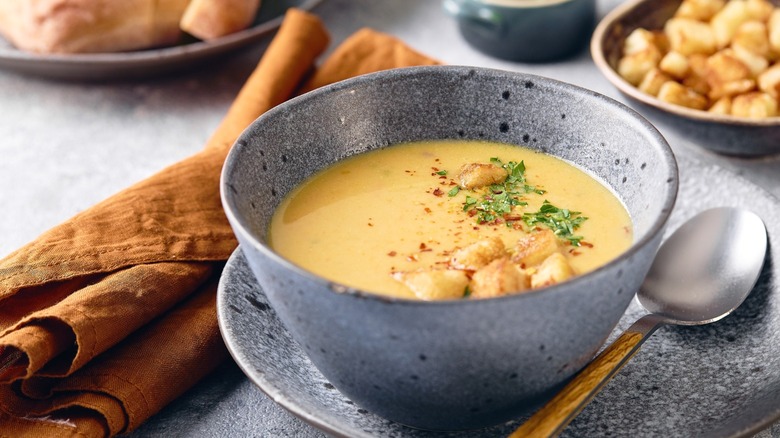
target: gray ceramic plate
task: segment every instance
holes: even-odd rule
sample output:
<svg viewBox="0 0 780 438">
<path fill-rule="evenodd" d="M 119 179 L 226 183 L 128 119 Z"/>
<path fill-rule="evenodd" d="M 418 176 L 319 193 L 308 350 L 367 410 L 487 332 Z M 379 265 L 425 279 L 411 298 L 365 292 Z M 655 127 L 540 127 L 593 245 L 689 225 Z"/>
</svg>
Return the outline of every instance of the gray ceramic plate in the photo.
<svg viewBox="0 0 780 438">
<path fill-rule="evenodd" d="M 681 186 L 676 208 L 668 231 L 676 229 L 684 220 L 705 209 L 724 205 L 748 208 L 761 216 L 767 226 L 770 239 L 770 253 L 758 284 L 746 301 L 734 314 L 709 326 L 681 328 L 673 327 L 662 328 L 652 336 L 637 354 L 567 429 L 562 436 L 747 436 L 767 427 L 780 416 L 780 282 L 780 267 L 773 263 L 780 250 L 780 202 L 762 189 L 732 173 L 687 159 L 680 159 Z M 436 433 L 410 429 L 383 419 L 353 404 L 330 385 L 314 367 L 279 322 L 240 252 L 236 250 L 225 268 L 218 293 L 218 314 L 221 331 L 231 353 L 246 375 L 273 400 L 303 420 L 333 435 L 355 437 L 474 437 L 475 431 L 460 433 Z M 479 436 L 506 436 L 519 424 L 520 420 L 480 431 Z M 633 303 L 615 331 L 623 331 L 641 312 Z"/>
<path fill-rule="evenodd" d="M 207 42 L 198 40 L 171 47 L 130 52 L 60 55 L 40 55 L 18 50 L 0 36 L 0 68 L 43 77 L 73 80 L 106 80 L 140 78 L 155 76 L 184 70 L 243 47 L 259 40 L 280 26 L 285 11 L 292 6 L 309 11 L 322 0 L 283 0 L 263 2 L 253 25 L 248 29 Z"/>
</svg>

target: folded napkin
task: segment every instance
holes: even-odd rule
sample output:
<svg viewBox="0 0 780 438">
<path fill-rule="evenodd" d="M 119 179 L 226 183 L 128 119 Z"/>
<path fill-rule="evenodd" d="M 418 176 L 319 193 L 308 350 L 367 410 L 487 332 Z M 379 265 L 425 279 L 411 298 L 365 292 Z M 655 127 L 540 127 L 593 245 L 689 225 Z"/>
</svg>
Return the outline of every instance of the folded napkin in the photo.
<svg viewBox="0 0 780 438">
<path fill-rule="evenodd" d="M 311 75 L 315 60 L 327 47 L 329 36 L 317 17 L 292 8 L 259 64 L 245 84 L 224 119 L 202 151 L 113 196 L 41 235 L 38 239 L 0 261 L 0 436 L 26 437 L 55 436 L 95 437 L 130 432 L 218 366 L 228 356 L 216 326 L 215 291 L 222 266 L 237 244 L 221 207 L 218 184 L 221 168 L 230 146 L 244 129 L 262 113 L 297 93 L 360 74 L 391 68 L 435 63 L 391 37 L 364 28 L 348 39 Z"/>
</svg>

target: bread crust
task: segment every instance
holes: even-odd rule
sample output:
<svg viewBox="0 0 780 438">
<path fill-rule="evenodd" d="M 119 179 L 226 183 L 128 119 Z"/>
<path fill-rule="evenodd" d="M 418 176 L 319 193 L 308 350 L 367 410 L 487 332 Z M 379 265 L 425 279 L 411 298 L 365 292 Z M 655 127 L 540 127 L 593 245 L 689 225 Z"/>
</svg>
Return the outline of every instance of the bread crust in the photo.
<svg viewBox="0 0 780 438">
<path fill-rule="evenodd" d="M 0 5 L 0 33 L 19 49 L 40 53 L 75 53 L 127 51 L 174 44 L 182 34 L 177 24 L 190 0 L 1 0 Z"/>
<path fill-rule="evenodd" d="M 205 40 L 213 39 L 245 29 L 253 22 L 260 5 L 260 0 L 192 0 L 182 17 L 180 25 L 181 29 L 198 38 Z"/>
</svg>

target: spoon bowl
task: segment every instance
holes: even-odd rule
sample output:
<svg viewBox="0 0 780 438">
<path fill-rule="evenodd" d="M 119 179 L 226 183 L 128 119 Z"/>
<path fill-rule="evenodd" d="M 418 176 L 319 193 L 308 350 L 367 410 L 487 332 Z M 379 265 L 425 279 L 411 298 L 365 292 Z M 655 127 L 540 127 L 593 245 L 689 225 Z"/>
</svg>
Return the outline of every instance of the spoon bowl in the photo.
<svg viewBox="0 0 780 438">
<path fill-rule="evenodd" d="M 637 321 L 578 374 L 550 401 L 512 434 L 510 438 L 557 436 L 639 349 L 642 343 L 662 324 L 689 325 L 702 325 L 720 320 L 740 306 L 754 287 L 762 270 L 767 248 L 767 233 L 763 221 L 754 213 L 736 208 L 722 207 L 703 211 L 677 229 L 661 246 L 637 295 L 637 301 L 648 313 Z"/>
<path fill-rule="evenodd" d="M 762 267 L 767 245 L 766 230 L 760 218 L 753 213 L 732 208 L 716 208 L 701 213 L 694 219 L 682 225 L 661 247 L 637 296 L 638 302 L 649 312 L 663 318 L 666 323 L 682 325 L 698 325 L 714 322 L 725 317 L 741 304 L 755 285 Z"/>
</svg>

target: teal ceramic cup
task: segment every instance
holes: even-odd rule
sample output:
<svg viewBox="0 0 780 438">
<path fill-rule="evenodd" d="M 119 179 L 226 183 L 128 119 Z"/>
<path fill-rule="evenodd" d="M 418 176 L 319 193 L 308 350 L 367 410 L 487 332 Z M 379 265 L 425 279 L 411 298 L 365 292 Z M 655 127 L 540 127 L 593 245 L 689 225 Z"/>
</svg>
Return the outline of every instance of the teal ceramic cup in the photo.
<svg viewBox="0 0 780 438">
<path fill-rule="evenodd" d="M 456 18 L 461 33 L 466 41 L 472 46 L 488 55 L 502 59 L 521 62 L 549 62 L 569 57 L 580 51 L 590 39 L 595 20 L 595 0 L 444 0 L 444 8 Z"/>
</svg>

